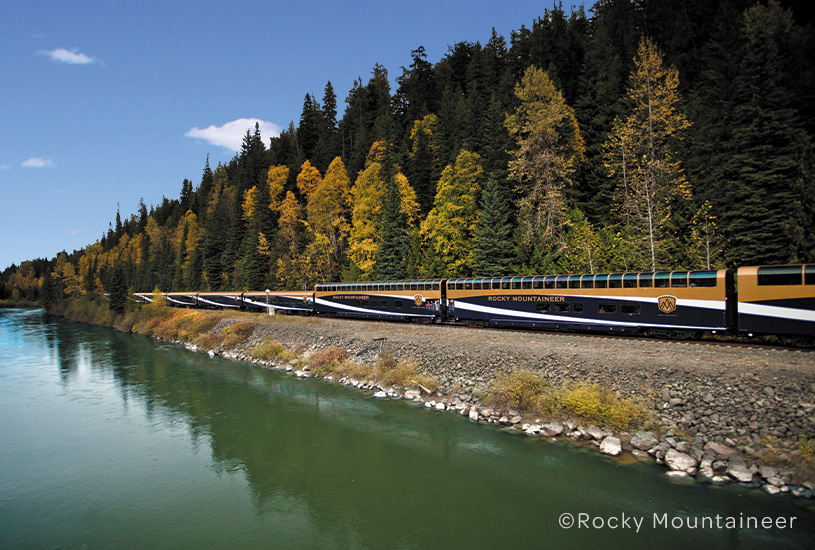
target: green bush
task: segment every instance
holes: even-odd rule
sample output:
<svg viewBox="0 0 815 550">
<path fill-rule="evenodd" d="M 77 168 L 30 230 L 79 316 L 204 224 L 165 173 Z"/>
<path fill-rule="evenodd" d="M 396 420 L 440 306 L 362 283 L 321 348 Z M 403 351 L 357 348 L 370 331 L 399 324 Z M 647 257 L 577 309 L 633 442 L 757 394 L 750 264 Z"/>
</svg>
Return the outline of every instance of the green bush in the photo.
<svg viewBox="0 0 815 550">
<path fill-rule="evenodd" d="M 261 360 L 272 360 L 279 359 L 285 361 L 289 361 L 297 357 L 297 356 L 292 352 L 284 348 L 284 346 L 279 342 L 273 341 L 270 337 L 266 337 L 263 342 L 256 345 L 251 352 L 254 357 Z"/>
<path fill-rule="evenodd" d="M 515 409 L 521 412 L 537 412 L 542 397 L 548 393 L 549 387 L 545 380 L 540 375 L 528 370 L 521 370 L 496 377 L 485 394 L 484 399 L 486 403 Z"/>
</svg>

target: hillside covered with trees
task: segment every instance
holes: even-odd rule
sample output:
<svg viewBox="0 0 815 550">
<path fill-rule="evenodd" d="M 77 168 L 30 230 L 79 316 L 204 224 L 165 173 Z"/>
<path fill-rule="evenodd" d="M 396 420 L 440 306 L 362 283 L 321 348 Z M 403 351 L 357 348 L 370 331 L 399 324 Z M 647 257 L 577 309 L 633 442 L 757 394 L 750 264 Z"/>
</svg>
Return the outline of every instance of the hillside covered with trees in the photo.
<svg viewBox="0 0 815 550">
<path fill-rule="evenodd" d="M 128 290 L 304 289 L 322 281 L 709 268 L 770 263 L 815 262 L 815 63 L 815 35 L 784 2 L 745 0 L 598 0 L 589 17 L 580 9 L 568 14 L 556 6 L 506 38 L 494 32 L 487 42 L 458 42 L 435 64 L 419 45 L 391 87 L 387 68 L 376 65 L 367 81 L 356 80 L 340 106 L 332 82 L 327 82 L 321 96 L 306 92 L 301 117 L 278 136 L 264 141 L 258 129 L 246 133 L 241 151 L 229 162 L 212 167 L 207 159 L 199 182 L 183 181 L 179 197 L 148 208 L 142 200 L 135 215 L 117 216 L 101 239 L 83 249 L 9 267 L 0 276 L 0 298 L 36 300 L 48 305 L 94 293 L 109 292 L 113 304 Z"/>
</svg>

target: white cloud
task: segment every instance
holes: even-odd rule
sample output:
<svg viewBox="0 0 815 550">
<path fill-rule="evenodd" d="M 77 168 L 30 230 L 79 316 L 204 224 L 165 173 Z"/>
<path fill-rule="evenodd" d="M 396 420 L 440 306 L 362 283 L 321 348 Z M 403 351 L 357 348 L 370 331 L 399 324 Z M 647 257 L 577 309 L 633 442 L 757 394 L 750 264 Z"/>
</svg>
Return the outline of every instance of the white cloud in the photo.
<svg viewBox="0 0 815 550">
<path fill-rule="evenodd" d="M 280 135 L 280 128 L 273 123 L 255 118 L 240 118 L 217 127 L 213 124 L 205 128 L 192 127 L 185 135 L 236 152 L 241 149 L 243 139 L 247 131 L 254 132 L 255 124 L 259 124 L 260 131 L 264 140 Z"/>
<path fill-rule="evenodd" d="M 48 51 L 43 50 L 37 53 L 45 55 L 51 58 L 52 61 L 75 65 L 85 65 L 97 63 L 101 63 L 101 61 L 96 58 L 80 52 L 75 48 L 71 50 L 67 50 L 63 48 L 58 48 Z"/>
<path fill-rule="evenodd" d="M 0 171 L 7 170 L 11 169 L 10 168 L 10 166 L 6 164 L 0 164 Z"/>
<path fill-rule="evenodd" d="M 53 162 L 50 158 L 48 159 L 34 157 L 26 160 L 22 162 L 21 166 L 24 167 L 36 168 L 51 167 L 53 166 Z"/>
</svg>

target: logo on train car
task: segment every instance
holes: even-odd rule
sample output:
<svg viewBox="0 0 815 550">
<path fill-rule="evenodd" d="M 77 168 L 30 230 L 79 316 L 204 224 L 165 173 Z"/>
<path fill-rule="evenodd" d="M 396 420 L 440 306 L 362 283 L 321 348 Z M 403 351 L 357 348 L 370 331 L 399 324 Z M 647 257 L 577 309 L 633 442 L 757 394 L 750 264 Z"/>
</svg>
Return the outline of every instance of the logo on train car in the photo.
<svg viewBox="0 0 815 550">
<path fill-rule="evenodd" d="M 677 308 L 676 302 L 676 298 L 672 296 L 662 296 L 658 298 L 658 308 L 661 312 L 666 314 L 673 313 Z"/>
<path fill-rule="evenodd" d="M 417 306 L 421 306 L 423 302 L 424 299 L 422 295 L 420 294 L 418 294 L 414 296 L 414 301 L 416 305 Z"/>
</svg>

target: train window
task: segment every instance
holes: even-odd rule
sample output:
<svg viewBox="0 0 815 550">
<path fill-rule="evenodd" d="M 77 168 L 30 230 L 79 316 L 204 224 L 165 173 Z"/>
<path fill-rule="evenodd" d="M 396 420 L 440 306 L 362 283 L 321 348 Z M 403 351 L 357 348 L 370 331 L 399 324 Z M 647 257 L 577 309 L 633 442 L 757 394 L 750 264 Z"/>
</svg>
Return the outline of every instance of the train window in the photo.
<svg viewBox="0 0 815 550">
<path fill-rule="evenodd" d="M 580 288 L 580 281 L 581 277 L 579 276 L 569 276 L 568 280 L 568 284 L 569 288 L 571 288 L 575 289 Z"/>
<path fill-rule="evenodd" d="M 414 281 L 410 283 L 410 290 L 413 291 L 417 291 L 419 290 L 419 286 L 417 282 Z"/>
<path fill-rule="evenodd" d="M 462 280 L 456 282 L 456 290 L 464 290 L 464 281 Z"/>
<path fill-rule="evenodd" d="M 603 289 L 607 288 L 608 282 L 608 275 L 597 275 L 594 280 L 595 288 L 602 289 Z"/>
<path fill-rule="evenodd" d="M 454 290 L 455 288 L 455 284 L 453 281 L 449 281 L 448 280 L 447 285 L 448 290 Z"/>
<path fill-rule="evenodd" d="M 404 283 L 400 282 L 396 284 L 396 290 L 399 291 L 403 291 L 405 290 L 404 285 Z"/>
<path fill-rule="evenodd" d="M 550 311 L 550 306 L 552 305 L 548 302 L 537 302 L 536 305 L 536 310 L 539 312 L 546 313 Z"/>
<path fill-rule="evenodd" d="M 568 287 L 568 277 L 566 276 L 560 276 L 556 277 L 556 288 L 559 289 L 564 289 Z"/>
<path fill-rule="evenodd" d="M 432 290 L 436 291 L 440 290 L 440 283 L 438 282 L 434 282 L 432 288 Z"/>
<path fill-rule="evenodd" d="M 570 312 L 570 303 L 566 302 L 562 302 L 560 303 L 555 303 L 554 306 L 554 311 L 557 313 L 566 313 Z"/>
<path fill-rule="evenodd" d="M 641 305 L 638 303 L 625 303 L 620 305 L 620 310 L 622 314 L 639 315 L 641 310 Z"/>
<path fill-rule="evenodd" d="M 513 278 L 512 281 L 512 289 L 520 289 L 521 287 L 521 283 L 522 279 L 520 278 Z"/>
<path fill-rule="evenodd" d="M 467 290 L 472 290 L 473 288 L 473 284 L 472 280 L 466 280 L 464 283 L 464 289 Z"/>
<path fill-rule="evenodd" d="M 717 286 L 717 272 L 691 272 L 689 275 L 689 287 L 704 287 L 709 288 Z"/>
<path fill-rule="evenodd" d="M 394 308 L 401 308 L 403 307 L 403 303 L 402 300 L 394 300 Z"/>
<path fill-rule="evenodd" d="M 777 267 L 758 267 L 758 286 L 781 286 L 798 285 L 802 284 L 802 271 L 801 266 L 781 266 Z"/>
<path fill-rule="evenodd" d="M 576 302 L 574 303 L 573 304 L 573 312 L 576 313 L 583 313 L 583 303 L 581 302 Z"/>
<path fill-rule="evenodd" d="M 379 301 L 380 307 L 386 308 L 388 304 L 387 305 L 387 300 L 381 300 Z"/>
<path fill-rule="evenodd" d="M 670 273 L 656 273 L 654 276 L 654 288 L 668 288 L 670 284 Z"/>
<path fill-rule="evenodd" d="M 481 290 L 482 286 L 481 280 L 474 280 L 473 283 L 473 290 Z"/>
<path fill-rule="evenodd" d="M 591 275 L 586 275 L 582 277 L 581 282 L 581 288 L 588 289 L 590 289 L 594 287 L 594 277 Z"/>
<path fill-rule="evenodd" d="M 609 288 L 622 288 L 622 274 L 613 274 L 609 276 Z"/>
<path fill-rule="evenodd" d="M 598 312 L 601 314 L 616 314 L 617 308 L 616 303 L 604 303 L 600 302 L 598 306 Z"/>
<path fill-rule="evenodd" d="M 684 288 L 688 286 L 688 272 L 676 272 L 671 274 L 670 281 L 671 279 L 671 287 L 676 288 Z"/>
<path fill-rule="evenodd" d="M 651 288 L 653 285 L 653 273 L 643 273 L 639 275 L 639 288 Z"/>
<path fill-rule="evenodd" d="M 533 289 L 542 289 L 543 287 L 543 278 L 541 277 L 535 277 L 533 280 Z"/>
<path fill-rule="evenodd" d="M 509 279 L 502 279 L 501 284 L 501 289 L 511 289 L 511 280 Z"/>
<path fill-rule="evenodd" d="M 530 278 L 524 278 L 522 282 L 522 288 L 525 289 L 532 289 L 532 279 Z"/>
<path fill-rule="evenodd" d="M 805 284 L 811 285 L 815 284 L 815 265 L 809 265 L 805 267 Z"/>
<path fill-rule="evenodd" d="M 551 276 L 544 278 L 544 285 L 545 289 L 554 289 L 555 287 L 555 281 L 556 277 Z"/>
<path fill-rule="evenodd" d="M 637 284 L 638 274 L 624 274 L 623 279 L 623 288 L 637 288 Z"/>
</svg>

